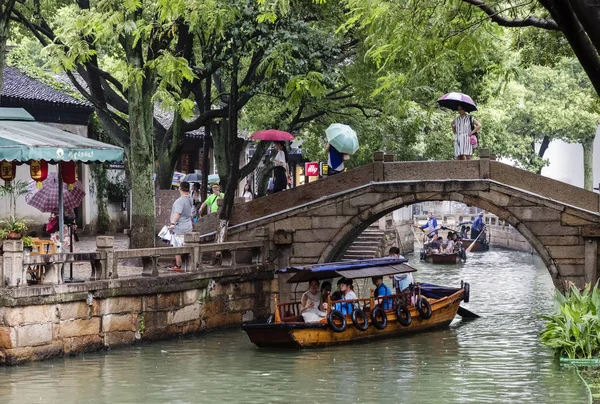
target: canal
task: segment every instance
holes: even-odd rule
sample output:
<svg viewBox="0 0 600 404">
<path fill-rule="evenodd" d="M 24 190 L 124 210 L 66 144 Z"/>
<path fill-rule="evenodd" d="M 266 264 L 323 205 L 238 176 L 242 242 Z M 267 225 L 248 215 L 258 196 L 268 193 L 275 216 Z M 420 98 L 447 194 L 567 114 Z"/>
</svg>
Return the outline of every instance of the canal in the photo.
<svg viewBox="0 0 600 404">
<path fill-rule="evenodd" d="M 543 325 L 540 316 L 551 311 L 553 288 L 549 273 L 538 258 L 525 253 L 498 250 L 476 255 L 471 254 L 467 263 L 461 266 L 443 267 L 423 264 L 411 257 L 412 264 L 418 268 L 415 279 L 457 286 L 461 279 L 471 282 L 471 302 L 464 306 L 482 315 L 481 319 L 469 322 L 455 321 L 449 329 L 366 344 L 315 350 L 277 352 L 256 349 L 240 329 L 216 332 L 195 337 L 12 367 L 0 367 L 0 404 L 36 403 L 198 403 L 203 402 L 262 403 L 268 402 L 303 403 L 351 402 L 408 403 L 588 403 L 585 386 L 573 370 L 562 370 L 553 359 L 552 352 L 540 344 L 537 337 Z"/>
</svg>

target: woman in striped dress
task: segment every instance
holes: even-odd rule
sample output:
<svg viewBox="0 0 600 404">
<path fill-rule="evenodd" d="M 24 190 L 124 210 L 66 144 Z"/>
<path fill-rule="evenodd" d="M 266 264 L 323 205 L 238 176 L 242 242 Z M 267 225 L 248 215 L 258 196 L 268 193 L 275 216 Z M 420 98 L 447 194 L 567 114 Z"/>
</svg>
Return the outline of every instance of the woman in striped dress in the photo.
<svg viewBox="0 0 600 404">
<path fill-rule="evenodd" d="M 476 133 L 481 129 L 481 124 L 475 119 L 466 113 L 466 112 L 460 105 L 456 108 L 459 115 L 456 119 L 452 121 L 452 128 L 455 138 L 454 146 L 455 150 L 455 156 L 457 160 L 470 160 L 473 153 L 473 147 L 470 141 L 470 137 Z M 472 126 L 474 127 L 472 131 Z"/>
</svg>

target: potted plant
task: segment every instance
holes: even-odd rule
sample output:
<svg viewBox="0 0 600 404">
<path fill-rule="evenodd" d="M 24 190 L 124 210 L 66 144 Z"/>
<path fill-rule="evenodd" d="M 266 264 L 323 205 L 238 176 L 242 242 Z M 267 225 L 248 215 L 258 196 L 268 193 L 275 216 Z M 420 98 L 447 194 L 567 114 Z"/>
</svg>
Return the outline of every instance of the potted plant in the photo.
<svg viewBox="0 0 600 404">
<path fill-rule="evenodd" d="M 7 239 L 21 239 L 24 232 L 27 231 L 27 226 L 26 221 L 15 216 L 11 215 L 10 217 L 6 219 L 3 225 L 3 229 L 7 232 Z"/>
<path fill-rule="evenodd" d="M 33 249 L 33 238 L 28 236 L 22 237 L 22 241 L 25 253 L 26 252 L 31 253 Z"/>
</svg>

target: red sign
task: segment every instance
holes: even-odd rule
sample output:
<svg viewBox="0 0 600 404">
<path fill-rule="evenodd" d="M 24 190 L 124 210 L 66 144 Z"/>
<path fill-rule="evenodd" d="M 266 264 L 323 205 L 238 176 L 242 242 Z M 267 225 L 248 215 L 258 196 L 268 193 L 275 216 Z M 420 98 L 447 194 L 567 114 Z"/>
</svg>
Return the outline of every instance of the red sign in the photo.
<svg viewBox="0 0 600 404">
<path fill-rule="evenodd" d="M 305 175 L 311 177 L 318 177 L 319 175 L 319 163 L 317 162 L 309 162 L 305 163 Z"/>
</svg>

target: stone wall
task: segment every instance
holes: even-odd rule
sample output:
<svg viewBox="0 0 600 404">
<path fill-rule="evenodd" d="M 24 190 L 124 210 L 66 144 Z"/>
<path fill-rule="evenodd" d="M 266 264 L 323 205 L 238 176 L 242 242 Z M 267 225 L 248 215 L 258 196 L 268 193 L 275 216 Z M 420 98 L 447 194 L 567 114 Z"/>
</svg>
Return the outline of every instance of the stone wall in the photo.
<svg viewBox="0 0 600 404">
<path fill-rule="evenodd" d="M 520 251 L 531 252 L 533 254 L 534 250 L 528 241 L 517 231 L 513 227 L 507 226 L 488 226 L 488 239 L 491 247 L 497 247 Z"/>
<path fill-rule="evenodd" d="M 13 364 L 99 350 L 146 341 L 157 340 L 235 325 L 258 318 L 265 318 L 271 310 L 272 294 L 278 288 L 271 271 L 252 272 L 236 269 L 217 272 L 218 276 L 212 277 L 205 274 L 183 274 L 178 282 L 161 279 L 114 280 L 110 282 L 94 282 L 94 284 L 64 285 L 52 289 L 64 293 L 49 293 L 44 296 L 42 291 L 51 290 L 34 288 L 6 289 L 0 293 L 0 363 Z M 10 291 L 14 297 L 7 297 L 5 291 Z"/>
</svg>

